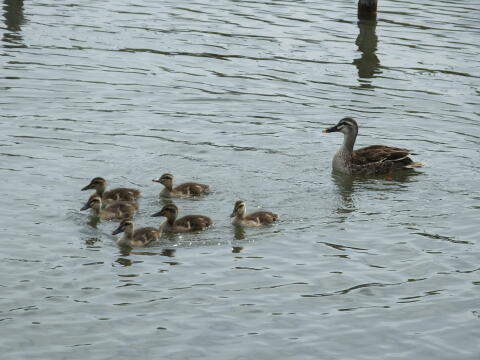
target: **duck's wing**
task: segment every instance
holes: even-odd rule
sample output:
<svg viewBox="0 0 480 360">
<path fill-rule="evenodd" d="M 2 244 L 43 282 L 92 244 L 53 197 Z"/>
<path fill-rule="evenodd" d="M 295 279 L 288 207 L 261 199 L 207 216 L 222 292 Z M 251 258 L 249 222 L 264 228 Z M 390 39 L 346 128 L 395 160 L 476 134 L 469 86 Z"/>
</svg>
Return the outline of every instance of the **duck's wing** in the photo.
<svg viewBox="0 0 480 360">
<path fill-rule="evenodd" d="M 148 245 L 150 243 L 159 239 L 159 233 L 158 229 L 151 227 L 143 227 L 145 228 L 140 228 L 135 230 L 133 236 L 133 237 L 135 241 L 140 243 L 144 246 Z"/>
<path fill-rule="evenodd" d="M 260 212 L 255 212 L 245 216 L 245 219 L 250 221 L 254 221 L 260 224 L 270 224 L 274 222 L 278 219 L 278 215 L 274 213 L 266 211 L 258 211 Z"/>
<path fill-rule="evenodd" d="M 186 195 L 197 196 L 207 193 L 209 189 L 208 185 L 191 182 L 187 182 L 176 186 L 174 190 L 181 193 Z"/>
<path fill-rule="evenodd" d="M 104 210 L 107 212 L 116 214 L 116 217 L 121 218 L 129 217 L 133 217 L 136 213 L 136 209 L 134 205 L 128 202 L 121 201 L 119 202 L 115 202 L 106 206 Z"/>
<path fill-rule="evenodd" d="M 115 200 L 126 201 L 135 201 L 140 195 L 141 194 L 139 190 L 135 189 L 127 188 L 117 188 L 104 192 L 103 197 L 105 199 Z"/>
<path fill-rule="evenodd" d="M 139 204 L 135 201 L 115 200 L 106 200 L 105 202 L 105 206 L 108 207 L 114 205 L 122 207 L 133 207 L 137 212 L 139 209 Z"/>
<path fill-rule="evenodd" d="M 361 148 L 353 151 L 352 156 L 352 163 L 359 166 L 388 161 L 401 161 L 407 158 L 410 153 L 408 149 L 392 147 L 380 145 L 373 145 L 367 147 Z"/>
<path fill-rule="evenodd" d="M 183 227 L 183 228 L 194 231 L 197 230 L 202 230 L 209 226 L 211 226 L 213 222 L 212 221 L 209 217 L 201 215 L 187 215 L 181 218 L 180 218 L 175 221 L 175 226 Z"/>
</svg>

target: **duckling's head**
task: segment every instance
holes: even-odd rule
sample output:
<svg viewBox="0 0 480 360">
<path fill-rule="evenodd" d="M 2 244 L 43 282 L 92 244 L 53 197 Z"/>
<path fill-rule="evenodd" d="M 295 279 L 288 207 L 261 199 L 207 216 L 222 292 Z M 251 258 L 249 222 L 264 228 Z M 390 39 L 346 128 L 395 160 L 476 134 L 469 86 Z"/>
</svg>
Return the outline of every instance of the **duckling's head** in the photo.
<svg viewBox="0 0 480 360">
<path fill-rule="evenodd" d="M 337 125 L 334 126 L 329 128 L 322 131 L 323 133 L 340 132 L 344 134 L 344 135 L 355 134 L 355 136 L 358 132 L 358 127 L 357 123 L 353 118 L 347 117 L 340 120 Z"/>
<path fill-rule="evenodd" d="M 235 202 L 234 208 L 230 216 L 231 218 L 238 216 L 243 217 L 246 211 L 246 205 L 245 201 L 239 200 Z"/>
<path fill-rule="evenodd" d="M 81 189 L 83 191 L 90 189 L 100 190 L 104 190 L 106 186 L 106 181 L 104 178 L 100 177 L 94 177 L 88 185 Z"/>
<path fill-rule="evenodd" d="M 176 205 L 172 203 L 173 204 L 168 204 L 163 207 L 160 211 L 151 215 L 152 217 L 156 217 L 163 216 L 169 218 L 174 218 L 176 217 L 178 213 L 178 209 Z"/>
<path fill-rule="evenodd" d="M 153 179 L 152 181 L 160 183 L 168 188 L 171 188 L 173 185 L 173 175 L 169 173 L 166 173 L 161 176 L 161 177 Z"/>
<path fill-rule="evenodd" d="M 133 223 L 132 219 L 128 218 L 126 218 L 122 220 L 117 228 L 112 233 L 112 235 L 114 235 L 127 231 L 129 228 L 133 228 Z"/>
<path fill-rule="evenodd" d="M 80 209 L 81 211 L 86 210 L 90 208 L 96 209 L 100 209 L 102 205 L 102 201 L 100 196 L 96 195 L 92 196 L 91 196 L 85 205 Z"/>
</svg>

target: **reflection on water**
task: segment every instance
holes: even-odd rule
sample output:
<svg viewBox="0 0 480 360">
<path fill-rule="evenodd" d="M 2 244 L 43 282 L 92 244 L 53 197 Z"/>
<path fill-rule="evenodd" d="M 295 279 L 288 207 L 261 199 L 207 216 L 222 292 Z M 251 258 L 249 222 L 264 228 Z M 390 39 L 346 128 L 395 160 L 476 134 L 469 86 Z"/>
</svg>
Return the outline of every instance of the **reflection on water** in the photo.
<svg viewBox="0 0 480 360">
<path fill-rule="evenodd" d="M 374 77 L 374 75 L 380 73 L 379 68 L 380 62 L 376 54 L 378 39 L 376 33 L 376 26 L 377 22 L 375 18 L 373 19 L 358 20 L 359 35 L 356 40 L 356 45 L 358 46 L 358 50 L 361 52 L 361 56 L 353 61 L 358 70 L 358 77 L 361 79 Z"/>
<path fill-rule="evenodd" d="M 234 238 L 237 240 L 241 240 L 245 239 L 245 229 L 241 226 L 235 225 L 233 226 Z"/>
<path fill-rule="evenodd" d="M 3 34 L 2 41 L 6 43 L 13 44 L 17 45 L 17 46 L 5 45 L 5 47 L 16 47 L 19 45 L 22 45 L 23 40 L 20 33 L 21 29 L 21 25 L 24 23 L 23 6 L 23 0 L 4 0 L 4 7 L 3 5 L 4 15 L 3 13 L 5 25 L 8 31 Z"/>
<path fill-rule="evenodd" d="M 153 247 L 149 252 L 149 248 L 133 248 L 126 246 L 119 247 L 120 253 L 123 257 L 118 258 L 116 262 L 120 263 L 125 266 L 129 266 L 136 262 L 124 257 L 126 257 L 133 255 L 138 255 L 159 256 L 157 255 L 173 258 L 176 254 L 176 249 L 164 248 L 159 252 L 151 251 L 156 249 Z"/>
<path fill-rule="evenodd" d="M 331 175 L 332 180 L 336 187 L 336 191 L 338 200 L 338 205 L 334 212 L 341 214 L 350 213 L 356 211 L 356 198 L 355 193 L 369 185 L 379 181 L 385 184 L 395 184 L 401 187 L 406 186 L 404 185 L 415 181 L 415 177 L 424 173 L 415 169 L 402 169 L 391 174 L 374 176 L 359 176 L 349 175 L 333 171 Z M 369 192 L 373 190 L 371 187 L 368 187 Z M 342 217 L 343 222 L 347 217 Z"/>
<path fill-rule="evenodd" d="M 161 254 L 162 256 L 171 257 L 175 257 L 176 253 L 176 249 L 164 248 L 163 250 L 162 248 Z"/>
<path fill-rule="evenodd" d="M 232 253 L 241 253 L 241 252 L 243 249 L 243 247 L 241 246 L 232 246 Z"/>
<path fill-rule="evenodd" d="M 90 214 L 89 214 L 87 218 L 87 225 L 91 227 L 96 229 L 101 222 L 101 220 L 98 216 Z"/>
<path fill-rule="evenodd" d="M 339 199 L 339 203 L 336 212 L 340 214 L 341 213 L 349 213 L 355 211 L 354 192 L 354 181 L 355 177 L 350 175 L 344 174 L 337 172 L 332 172 L 331 178 L 333 182 L 336 186 L 337 194 Z"/>
</svg>

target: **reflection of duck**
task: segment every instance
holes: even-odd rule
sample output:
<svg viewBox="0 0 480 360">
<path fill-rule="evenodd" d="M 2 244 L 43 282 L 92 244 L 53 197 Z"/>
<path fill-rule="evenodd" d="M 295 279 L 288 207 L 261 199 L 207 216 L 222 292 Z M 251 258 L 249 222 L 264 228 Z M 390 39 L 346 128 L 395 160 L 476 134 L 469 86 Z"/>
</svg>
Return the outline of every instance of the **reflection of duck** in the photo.
<svg viewBox="0 0 480 360">
<path fill-rule="evenodd" d="M 152 227 L 146 227 L 134 229 L 134 225 L 132 219 L 123 219 L 117 229 L 112 232 L 112 236 L 122 232 L 125 234 L 117 240 L 117 244 L 121 246 L 138 247 L 143 247 L 148 245 L 151 243 L 160 239 L 161 234 L 160 230 Z"/>
<path fill-rule="evenodd" d="M 232 219 L 232 224 L 237 225 L 249 227 L 254 227 L 264 225 L 272 224 L 278 219 L 278 215 L 271 212 L 265 211 L 260 211 L 245 215 L 246 211 L 246 205 L 244 201 L 239 200 L 235 204 L 232 214 L 230 216 Z"/>
<path fill-rule="evenodd" d="M 233 229 L 234 234 L 234 238 L 237 240 L 241 240 L 245 239 L 245 238 L 246 233 L 244 227 L 240 226 L 234 226 Z"/>
<path fill-rule="evenodd" d="M 191 197 L 198 196 L 209 193 L 209 185 L 202 184 L 193 182 L 189 182 L 178 185 L 173 188 L 173 175 L 168 173 L 164 173 L 161 177 L 153 179 L 152 181 L 160 183 L 166 187 L 160 192 L 160 196 L 167 197 Z"/>
<path fill-rule="evenodd" d="M 342 173 L 349 174 L 360 174 L 367 175 L 387 173 L 404 168 L 422 167 L 423 163 L 415 162 L 409 157 L 410 151 L 406 149 L 392 147 L 381 145 L 374 145 L 354 150 L 353 149 L 358 132 L 358 126 L 355 120 L 351 118 L 344 118 L 336 125 L 323 131 L 324 133 L 337 132 L 342 132 L 344 135 L 344 142 L 334 156 L 332 163 L 333 169 Z"/>
<path fill-rule="evenodd" d="M 187 215 L 177 219 L 178 213 L 178 209 L 176 205 L 172 204 L 167 204 L 158 212 L 150 216 L 154 217 L 163 216 L 168 219 L 160 225 L 161 232 L 166 232 L 177 233 L 203 230 L 212 225 L 213 223 L 209 217 L 201 215 Z"/>
<path fill-rule="evenodd" d="M 96 195 L 90 197 L 89 201 L 80 209 L 81 211 L 91 209 L 92 214 L 104 220 L 122 219 L 128 217 L 133 217 L 136 211 L 135 206 L 130 203 L 126 202 L 120 202 L 109 204 L 102 208 L 102 200 L 100 196 Z"/>
<path fill-rule="evenodd" d="M 106 179 L 99 177 L 97 177 L 92 179 L 88 185 L 81 189 L 83 191 L 90 189 L 96 189 L 96 194 L 100 196 L 104 202 L 119 201 L 117 200 L 128 201 L 134 201 L 138 199 L 140 195 L 140 191 L 136 189 L 126 188 L 117 188 L 107 191 L 106 190 Z"/>
<path fill-rule="evenodd" d="M 332 172 L 332 179 L 337 188 L 337 191 L 340 198 L 340 203 L 338 207 L 337 212 L 342 213 L 347 213 L 351 212 L 355 210 L 354 191 L 354 177 L 350 175 L 347 175 L 336 172 Z"/>
</svg>

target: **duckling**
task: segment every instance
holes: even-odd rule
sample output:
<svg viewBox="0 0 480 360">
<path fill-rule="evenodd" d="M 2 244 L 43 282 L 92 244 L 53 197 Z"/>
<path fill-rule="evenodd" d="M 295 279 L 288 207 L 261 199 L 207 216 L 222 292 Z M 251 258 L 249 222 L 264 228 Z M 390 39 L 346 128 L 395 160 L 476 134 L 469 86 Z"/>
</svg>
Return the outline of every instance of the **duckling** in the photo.
<svg viewBox="0 0 480 360">
<path fill-rule="evenodd" d="M 161 177 L 153 179 L 152 181 L 160 183 L 166 187 L 160 192 L 160 196 L 167 197 L 191 197 L 203 195 L 208 194 L 210 189 L 209 185 L 202 184 L 193 182 L 189 182 L 178 185 L 173 188 L 173 175 L 168 173 L 164 173 Z"/>
<path fill-rule="evenodd" d="M 235 225 L 239 225 L 249 227 L 254 227 L 271 224 L 277 221 L 278 217 L 278 214 L 266 211 L 260 211 L 245 215 L 246 211 L 246 203 L 240 200 L 236 202 L 232 214 L 229 216 L 232 218 L 231 223 Z"/>
<path fill-rule="evenodd" d="M 119 246 L 140 247 L 144 247 L 155 241 L 159 240 L 161 236 L 161 232 L 159 229 L 152 227 L 146 227 L 134 229 L 134 224 L 131 218 L 126 218 L 122 220 L 117 229 L 112 232 L 112 236 L 122 232 L 125 234 L 116 241 Z"/>
<path fill-rule="evenodd" d="M 139 205 L 136 201 L 116 200 L 103 200 L 102 203 L 102 207 L 104 207 L 108 205 L 119 204 L 127 204 L 133 206 L 133 207 L 137 212 L 139 209 Z M 99 196 L 96 192 L 91 195 L 90 196 L 88 202 L 87 200 L 87 204 L 92 198 Z"/>
<path fill-rule="evenodd" d="M 103 201 L 106 202 L 116 201 L 120 200 L 125 201 L 135 201 L 139 198 L 141 194 L 139 190 L 135 189 L 127 188 L 116 188 L 105 192 L 106 186 L 106 180 L 101 177 L 94 177 L 88 185 L 81 189 L 83 191 L 90 189 L 95 189 L 97 195 L 101 196 Z"/>
<path fill-rule="evenodd" d="M 358 132 L 358 125 L 356 121 L 349 116 L 340 120 L 337 125 L 324 130 L 323 133 L 340 132 L 344 134 L 344 142 L 333 157 L 332 166 L 335 171 L 347 174 L 360 174 L 367 175 L 387 173 L 404 168 L 421 167 L 425 165 L 419 162 L 415 162 L 409 157 L 410 151 L 406 149 L 379 145 L 374 145 L 354 150 L 353 149 Z"/>
<path fill-rule="evenodd" d="M 176 205 L 172 204 L 167 204 L 158 212 L 150 216 L 154 217 L 163 216 L 167 218 L 160 226 L 160 231 L 165 232 L 178 233 L 203 230 L 212 225 L 212 221 L 209 217 L 201 215 L 187 215 L 177 219 L 178 209 Z"/>
<path fill-rule="evenodd" d="M 102 208 L 102 198 L 96 194 L 95 196 L 91 197 L 87 203 L 80 209 L 81 211 L 86 210 L 90 208 L 93 215 L 97 216 L 104 220 L 122 219 L 128 217 L 133 217 L 136 211 L 134 206 L 132 204 L 123 202 L 117 203 L 113 203 Z"/>
</svg>

